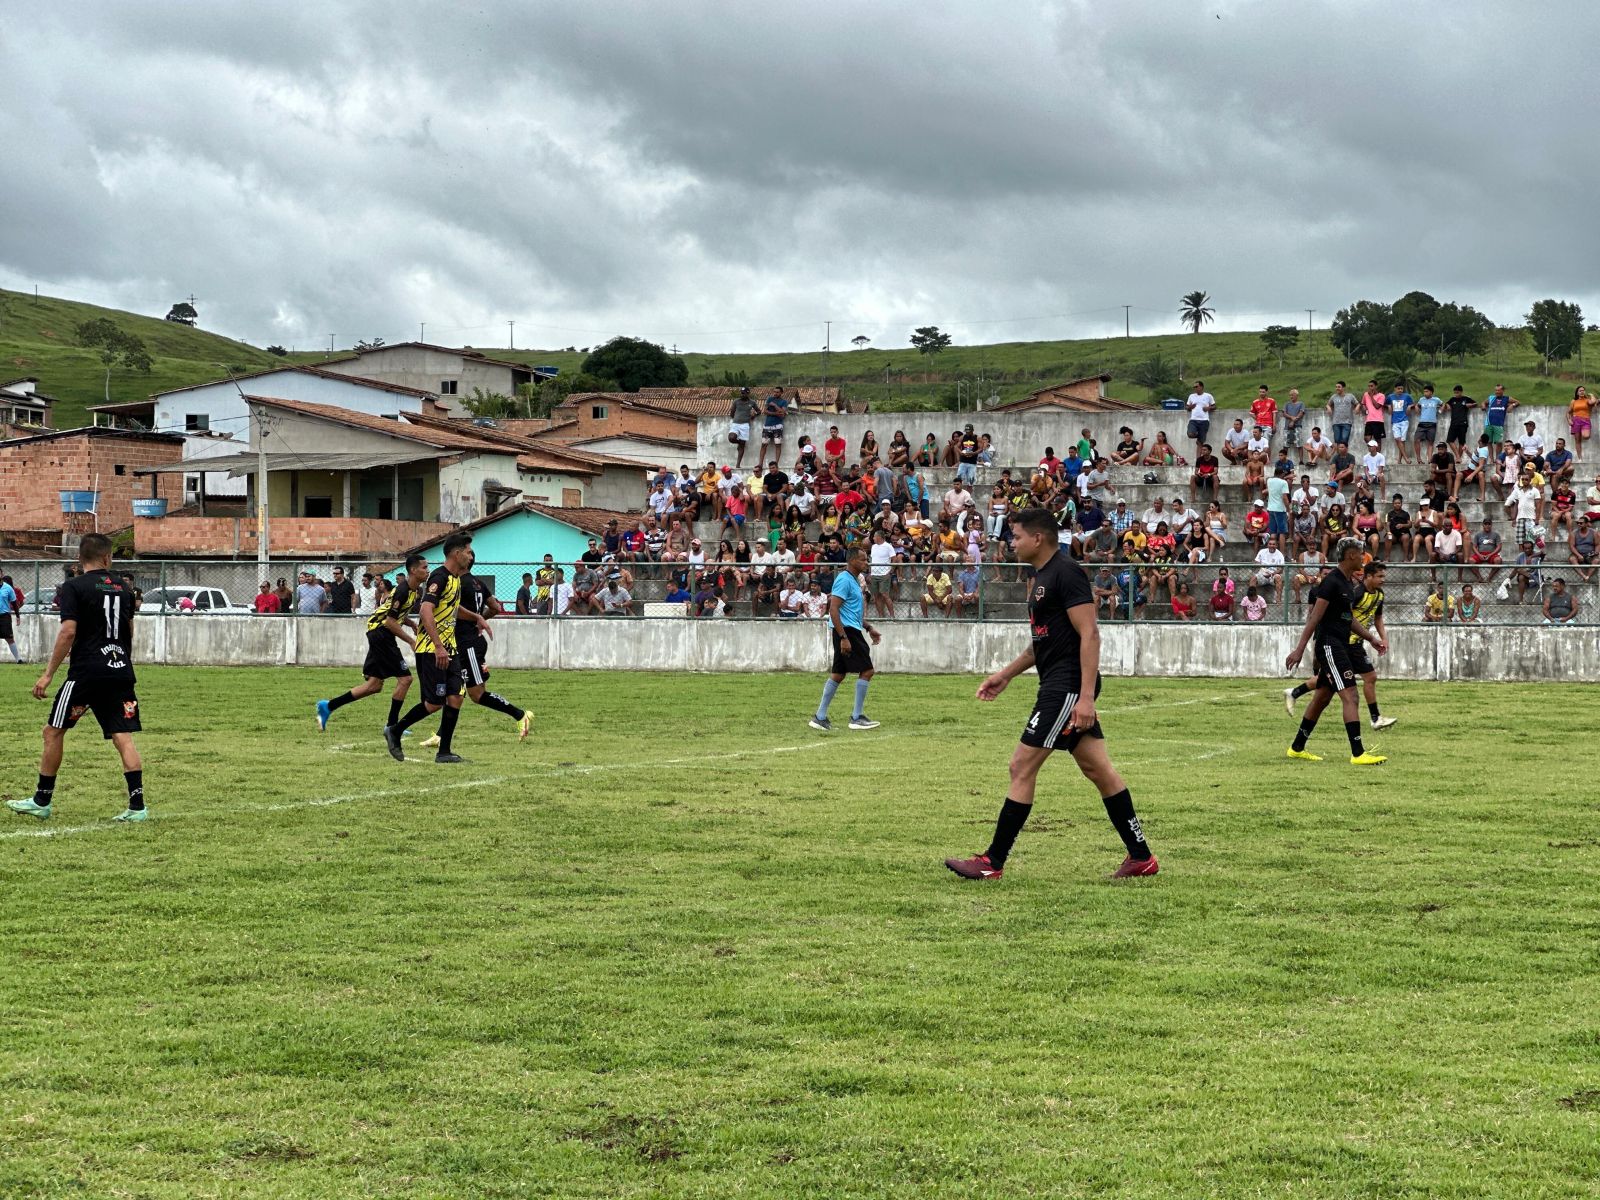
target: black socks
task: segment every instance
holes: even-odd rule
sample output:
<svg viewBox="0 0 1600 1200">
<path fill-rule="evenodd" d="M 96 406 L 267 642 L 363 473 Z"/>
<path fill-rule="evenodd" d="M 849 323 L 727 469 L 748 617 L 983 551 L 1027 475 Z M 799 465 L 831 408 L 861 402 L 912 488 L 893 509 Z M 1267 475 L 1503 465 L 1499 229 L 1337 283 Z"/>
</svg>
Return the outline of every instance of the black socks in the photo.
<svg viewBox="0 0 1600 1200">
<path fill-rule="evenodd" d="M 485 691 L 477 702 L 479 705 L 504 714 L 519 722 L 524 715 L 524 711 L 497 694 Z"/>
<path fill-rule="evenodd" d="M 1345 728 L 1351 749 L 1352 757 L 1360 757 L 1364 752 L 1360 720 L 1345 722 Z"/>
<path fill-rule="evenodd" d="M 346 693 L 334 698 L 329 701 L 329 711 L 336 711 L 346 705 L 355 701 L 357 699 L 348 690 Z"/>
<path fill-rule="evenodd" d="M 389 716 L 387 724 L 391 726 L 397 723 L 400 717 L 400 711 L 403 701 L 398 698 L 391 698 L 389 712 Z"/>
<path fill-rule="evenodd" d="M 451 743 L 460 711 L 457 707 L 447 705 L 442 709 L 438 736 L 440 740 L 438 750 L 439 756 L 451 754 Z"/>
<path fill-rule="evenodd" d="M 994 837 L 985 856 L 996 869 L 1002 868 L 1031 811 L 1032 805 L 1018 803 L 1007 797 L 997 819 Z"/>
<path fill-rule="evenodd" d="M 1311 735 L 1314 731 L 1316 723 L 1315 719 L 1303 719 L 1296 734 L 1292 746 L 1297 753 L 1304 751 Z"/>
<path fill-rule="evenodd" d="M 1373 722 L 1377 722 L 1380 718 L 1381 714 L 1379 706 L 1375 701 L 1368 704 L 1370 716 Z"/>
<path fill-rule="evenodd" d="M 142 784 L 142 769 L 125 772 L 125 777 L 128 793 L 128 808 L 135 811 L 144 809 L 144 796 Z"/>
<path fill-rule="evenodd" d="M 1291 694 L 1293 699 L 1297 700 L 1308 694 L 1314 689 L 1303 682 L 1294 688 Z"/>
<path fill-rule="evenodd" d="M 51 803 L 56 779 L 54 775 L 39 774 L 38 781 L 33 802 L 41 807 L 48 807 Z"/>
<path fill-rule="evenodd" d="M 397 721 L 391 722 L 391 726 L 400 732 L 410 727 L 426 717 L 428 713 L 426 705 L 419 702 L 403 717 Z"/>
<path fill-rule="evenodd" d="M 1138 861 L 1145 861 L 1152 857 L 1152 853 L 1143 835 L 1141 824 L 1134 810 L 1129 789 L 1125 788 L 1116 794 L 1102 798 L 1107 814 L 1123 841 L 1130 857 Z"/>
</svg>

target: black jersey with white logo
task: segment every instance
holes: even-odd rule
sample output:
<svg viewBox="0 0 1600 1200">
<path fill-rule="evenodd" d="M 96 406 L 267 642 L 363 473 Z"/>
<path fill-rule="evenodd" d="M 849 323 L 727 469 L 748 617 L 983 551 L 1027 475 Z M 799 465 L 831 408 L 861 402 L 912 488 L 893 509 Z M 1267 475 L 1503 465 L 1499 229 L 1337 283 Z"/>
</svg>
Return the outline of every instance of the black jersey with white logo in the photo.
<svg viewBox="0 0 1600 1200">
<path fill-rule="evenodd" d="M 76 622 L 76 633 L 70 654 L 68 680 L 107 679 L 134 682 L 135 676 L 131 660 L 131 630 L 135 599 L 133 589 L 104 570 L 89 570 L 65 582 L 57 591 L 60 619 Z"/>
<path fill-rule="evenodd" d="M 1042 687 L 1078 691 L 1082 683 L 1080 659 L 1081 639 L 1070 618 L 1070 609 L 1087 604 L 1092 612 L 1095 601 L 1088 576 L 1069 554 L 1059 550 L 1055 556 L 1035 573 L 1029 595 L 1029 613 L 1036 667 Z"/>
</svg>

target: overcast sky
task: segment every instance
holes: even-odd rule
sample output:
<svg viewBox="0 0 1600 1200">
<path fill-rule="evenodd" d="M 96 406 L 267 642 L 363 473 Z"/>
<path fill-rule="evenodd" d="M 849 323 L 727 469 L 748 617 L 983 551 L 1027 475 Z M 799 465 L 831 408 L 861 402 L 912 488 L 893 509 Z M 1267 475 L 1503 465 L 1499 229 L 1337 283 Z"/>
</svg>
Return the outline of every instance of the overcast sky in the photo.
<svg viewBox="0 0 1600 1200">
<path fill-rule="evenodd" d="M 586 346 L 625 332 L 696 350 L 807 350 L 865 333 L 879 346 L 903 346 L 913 325 L 936 322 L 967 343 L 1120 333 L 1126 303 L 1136 332 L 1177 332 L 1177 298 L 1195 287 L 1212 293 L 1219 329 L 1317 321 L 1356 298 L 1391 299 L 1416 286 L 1513 323 L 1541 295 L 1575 299 L 1600 320 L 1600 160 L 1594 155 L 1600 3 L 1544 0 L 1532 21 L 1517 5 L 1411 0 L 1035 3 L 550 3 L 484 0 L 468 5 L 360 2 L 184 4 L 151 1 L 39 6 L 0 26 L 0 283 L 157 314 L 192 291 L 206 327 L 264 345 L 414 339 L 501 347 L 513 319 L 517 346 Z"/>
</svg>

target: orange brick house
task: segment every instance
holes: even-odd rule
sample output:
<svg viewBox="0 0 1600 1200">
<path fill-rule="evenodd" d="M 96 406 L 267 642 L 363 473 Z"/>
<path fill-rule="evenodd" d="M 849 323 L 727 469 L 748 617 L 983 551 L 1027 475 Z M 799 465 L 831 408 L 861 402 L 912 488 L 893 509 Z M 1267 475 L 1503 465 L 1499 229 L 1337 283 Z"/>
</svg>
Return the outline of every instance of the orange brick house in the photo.
<svg viewBox="0 0 1600 1200">
<path fill-rule="evenodd" d="M 53 432 L 0 442 L 0 538 L 22 533 L 55 532 L 119 531 L 132 525 L 132 501 L 144 498 L 165 498 L 173 505 L 182 504 L 182 476 L 139 477 L 134 473 L 141 468 L 158 467 L 181 462 L 184 439 L 178 435 L 87 427 Z M 60 492 L 95 492 L 94 513 L 63 513 Z"/>
</svg>

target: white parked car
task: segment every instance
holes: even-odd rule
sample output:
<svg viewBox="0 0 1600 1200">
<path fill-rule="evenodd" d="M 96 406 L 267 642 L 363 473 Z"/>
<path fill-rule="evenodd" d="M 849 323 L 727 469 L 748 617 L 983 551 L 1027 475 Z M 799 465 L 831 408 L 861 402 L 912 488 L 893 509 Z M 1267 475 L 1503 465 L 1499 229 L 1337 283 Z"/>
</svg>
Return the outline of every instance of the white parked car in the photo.
<svg viewBox="0 0 1600 1200">
<path fill-rule="evenodd" d="M 250 607 L 234 604 L 222 589 L 197 585 L 169 585 L 144 592 L 141 612 L 193 613 L 211 615 L 240 615 L 254 612 Z"/>
</svg>

